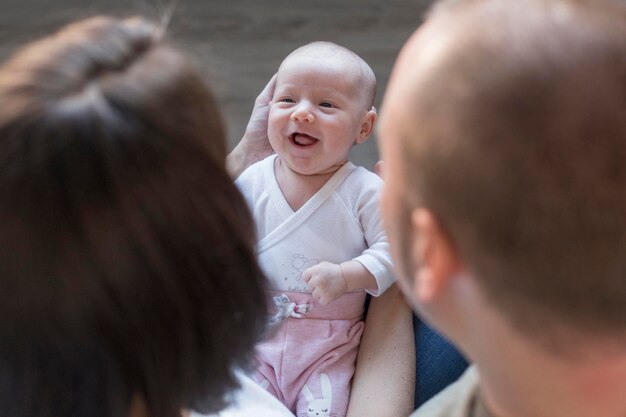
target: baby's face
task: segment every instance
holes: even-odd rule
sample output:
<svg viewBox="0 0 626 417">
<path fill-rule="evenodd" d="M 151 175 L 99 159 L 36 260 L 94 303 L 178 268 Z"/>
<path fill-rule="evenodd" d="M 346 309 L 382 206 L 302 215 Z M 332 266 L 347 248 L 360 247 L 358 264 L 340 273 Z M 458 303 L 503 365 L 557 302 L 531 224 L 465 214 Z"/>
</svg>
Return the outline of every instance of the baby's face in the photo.
<svg viewBox="0 0 626 417">
<path fill-rule="evenodd" d="M 283 62 L 279 71 L 269 115 L 268 134 L 270 142 L 275 151 L 291 169 L 301 174 L 308 175 L 330 173 L 335 171 L 346 162 L 352 145 L 359 139 L 362 124 L 369 110 L 357 86 L 358 74 L 353 66 L 340 60 L 318 59 L 297 54 Z"/>
</svg>

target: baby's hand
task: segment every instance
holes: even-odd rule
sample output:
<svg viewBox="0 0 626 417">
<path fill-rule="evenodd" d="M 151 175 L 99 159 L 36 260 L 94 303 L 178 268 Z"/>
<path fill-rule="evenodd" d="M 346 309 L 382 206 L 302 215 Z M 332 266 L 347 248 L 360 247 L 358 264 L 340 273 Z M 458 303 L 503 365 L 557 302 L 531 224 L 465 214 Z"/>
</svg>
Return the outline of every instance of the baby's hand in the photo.
<svg viewBox="0 0 626 417">
<path fill-rule="evenodd" d="M 322 262 L 307 269 L 303 273 L 303 279 L 312 291 L 312 296 L 322 305 L 326 305 L 348 292 L 348 288 L 340 266 L 329 262 Z"/>
</svg>

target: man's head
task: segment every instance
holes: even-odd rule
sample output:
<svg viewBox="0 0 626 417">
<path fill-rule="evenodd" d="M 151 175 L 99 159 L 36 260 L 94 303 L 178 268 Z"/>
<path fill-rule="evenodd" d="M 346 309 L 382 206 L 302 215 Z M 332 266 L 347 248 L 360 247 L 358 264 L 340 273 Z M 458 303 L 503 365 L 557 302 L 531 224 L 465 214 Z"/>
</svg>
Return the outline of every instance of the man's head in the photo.
<svg viewBox="0 0 626 417">
<path fill-rule="evenodd" d="M 380 133 L 387 178 L 382 207 L 406 291 L 417 301 L 418 307 L 447 333 L 454 333 L 440 310 L 431 308 L 442 287 L 459 276 L 466 276 L 475 282 L 489 304 L 501 313 L 518 331 L 538 340 L 548 341 L 555 332 L 626 336 L 626 168 L 626 11 L 623 4 L 605 1 L 473 0 L 441 4 L 402 50 L 385 98 Z"/>
<path fill-rule="evenodd" d="M 362 143 L 369 137 L 377 115 L 373 107 L 376 85 L 375 76 L 369 65 L 353 52 L 341 46 L 327 42 L 315 42 L 296 49 L 282 63 L 279 68 L 269 118 L 268 135 L 273 148 L 292 170 L 305 175 L 333 172 L 345 162 L 352 145 Z"/>
</svg>

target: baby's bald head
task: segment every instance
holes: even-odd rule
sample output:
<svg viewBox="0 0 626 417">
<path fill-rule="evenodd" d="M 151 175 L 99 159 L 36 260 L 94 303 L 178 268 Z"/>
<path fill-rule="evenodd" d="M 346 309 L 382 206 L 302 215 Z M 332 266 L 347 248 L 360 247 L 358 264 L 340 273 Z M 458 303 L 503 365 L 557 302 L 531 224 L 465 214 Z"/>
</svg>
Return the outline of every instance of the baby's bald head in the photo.
<svg viewBox="0 0 626 417">
<path fill-rule="evenodd" d="M 350 83 L 363 101 L 365 110 L 371 109 L 374 103 L 376 92 L 376 79 L 373 71 L 369 65 L 358 55 L 349 49 L 331 42 L 318 41 L 307 44 L 296 49 L 285 58 L 281 64 L 278 71 L 278 78 L 280 79 L 281 70 L 296 60 L 300 61 L 305 60 L 311 61 L 311 65 L 315 65 L 318 62 L 323 62 L 327 65 L 331 63 L 339 67 L 347 82 Z"/>
</svg>

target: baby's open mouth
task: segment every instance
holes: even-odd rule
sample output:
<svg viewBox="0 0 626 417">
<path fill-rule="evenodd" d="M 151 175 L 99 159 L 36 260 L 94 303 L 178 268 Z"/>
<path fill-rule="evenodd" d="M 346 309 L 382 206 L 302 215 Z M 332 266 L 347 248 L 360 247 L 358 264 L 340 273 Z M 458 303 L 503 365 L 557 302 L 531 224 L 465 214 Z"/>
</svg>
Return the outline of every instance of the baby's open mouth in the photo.
<svg viewBox="0 0 626 417">
<path fill-rule="evenodd" d="M 309 146 L 314 144 L 319 141 L 319 140 L 307 134 L 295 132 L 289 136 L 289 140 L 294 144 L 298 146 Z"/>
</svg>

